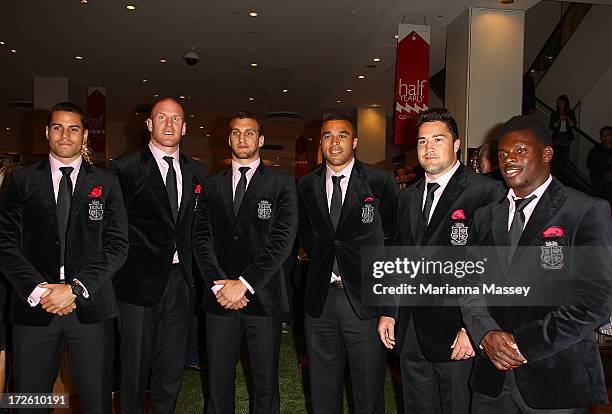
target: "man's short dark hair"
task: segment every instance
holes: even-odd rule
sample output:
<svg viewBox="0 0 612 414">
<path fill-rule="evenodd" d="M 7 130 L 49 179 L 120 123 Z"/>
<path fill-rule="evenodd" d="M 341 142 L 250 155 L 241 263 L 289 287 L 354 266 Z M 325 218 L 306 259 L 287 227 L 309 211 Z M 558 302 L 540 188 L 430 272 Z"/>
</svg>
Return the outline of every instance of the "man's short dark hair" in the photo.
<svg viewBox="0 0 612 414">
<path fill-rule="evenodd" d="M 432 108 L 421 113 L 418 118 L 416 126 L 418 130 L 422 124 L 430 122 L 434 122 L 438 121 L 444 123 L 451 134 L 453 138 L 453 141 L 459 139 L 458 127 L 456 122 L 449 111 L 445 108 Z"/>
<path fill-rule="evenodd" d="M 61 111 L 74 113 L 79 115 L 82 124 L 84 129 L 88 129 L 87 122 L 87 118 L 85 114 L 82 109 L 78 106 L 70 102 L 60 102 L 52 107 L 48 112 L 47 121 L 47 127 L 51 126 L 51 120 L 53 112 Z"/>
<path fill-rule="evenodd" d="M 612 126 L 608 125 L 607 125 L 603 127 L 599 130 L 599 135 L 601 136 L 604 132 L 610 130 L 608 131 L 612 132 Z"/>
<path fill-rule="evenodd" d="M 234 113 L 230 120 L 230 124 L 231 126 L 231 122 L 235 119 L 252 119 L 256 121 L 258 130 L 258 136 L 262 136 L 264 132 L 262 123 L 256 116 L 253 112 L 247 111 L 242 111 L 242 110 L 235 113 Z"/>
<path fill-rule="evenodd" d="M 324 117 L 322 123 L 323 123 L 331 121 L 343 121 L 348 122 L 351 126 L 353 130 L 354 135 L 355 133 L 355 125 L 352 119 L 349 117 L 343 114 L 337 113 L 332 113 Z"/>
<path fill-rule="evenodd" d="M 505 135 L 514 132 L 526 130 L 531 131 L 536 138 L 545 146 L 552 146 L 552 139 L 550 131 L 541 123 L 532 117 L 520 115 L 521 116 L 514 116 L 503 125 L 500 130 L 500 139 Z"/>
</svg>

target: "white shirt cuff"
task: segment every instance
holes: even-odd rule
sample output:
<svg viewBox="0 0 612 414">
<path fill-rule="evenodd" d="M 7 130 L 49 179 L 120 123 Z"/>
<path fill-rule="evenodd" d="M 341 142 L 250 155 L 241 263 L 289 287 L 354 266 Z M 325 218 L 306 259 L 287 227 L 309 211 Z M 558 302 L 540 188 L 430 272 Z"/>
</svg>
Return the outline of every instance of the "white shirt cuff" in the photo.
<svg viewBox="0 0 612 414">
<path fill-rule="evenodd" d="M 30 306 L 33 307 L 37 306 L 39 304 L 42 294 L 48 290 L 48 289 L 41 287 L 44 283 L 40 285 L 37 285 L 28 297 L 27 300 Z"/>
<path fill-rule="evenodd" d="M 255 292 L 251 285 L 241 276 L 240 275 L 239 279 L 245 286 L 249 291 L 252 294 L 256 293 Z"/>
<path fill-rule="evenodd" d="M 84 291 L 83 292 L 82 296 L 87 299 L 89 299 L 89 294 L 87 288 L 77 279 L 73 279 L 73 283 L 74 282 L 82 287 Z"/>
</svg>

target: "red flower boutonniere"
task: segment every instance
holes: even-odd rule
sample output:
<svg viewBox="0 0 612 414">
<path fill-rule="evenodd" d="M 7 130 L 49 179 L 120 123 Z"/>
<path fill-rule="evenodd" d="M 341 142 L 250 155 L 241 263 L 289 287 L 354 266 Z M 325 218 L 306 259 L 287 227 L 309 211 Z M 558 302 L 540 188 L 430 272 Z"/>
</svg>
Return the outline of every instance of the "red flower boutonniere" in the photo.
<svg viewBox="0 0 612 414">
<path fill-rule="evenodd" d="M 195 187 L 194 193 L 196 194 L 200 194 L 201 192 L 202 186 L 199 184 L 198 183 Z"/>
<path fill-rule="evenodd" d="M 543 235 L 545 238 L 558 237 L 563 237 L 565 233 L 564 229 L 561 227 L 556 226 L 552 226 L 544 230 Z"/>
<path fill-rule="evenodd" d="M 366 196 L 364 199 L 364 203 L 371 203 L 375 200 L 374 197 L 370 196 Z"/>
<path fill-rule="evenodd" d="M 466 219 L 465 213 L 463 209 L 458 209 L 452 212 L 454 213 L 451 214 L 451 218 L 455 220 Z"/>
<path fill-rule="evenodd" d="M 103 187 L 101 186 L 96 186 L 89 192 L 88 196 L 91 198 L 100 198 L 102 195 Z"/>
</svg>

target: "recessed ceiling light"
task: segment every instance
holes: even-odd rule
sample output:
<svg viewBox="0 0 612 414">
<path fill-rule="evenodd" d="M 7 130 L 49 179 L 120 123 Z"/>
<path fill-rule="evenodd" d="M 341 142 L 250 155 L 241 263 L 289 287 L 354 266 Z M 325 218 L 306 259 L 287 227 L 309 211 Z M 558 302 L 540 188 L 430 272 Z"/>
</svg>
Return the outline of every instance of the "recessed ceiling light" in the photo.
<svg viewBox="0 0 612 414">
<path fill-rule="evenodd" d="M 359 74 L 358 79 L 365 79 L 365 76 L 364 75 L 360 75 Z"/>
<path fill-rule="evenodd" d="M 142 79 L 143 84 L 144 83 L 147 83 L 148 81 L 148 79 Z"/>
<path fill-rule="evenodd" d="M 340 100 L 335 101 L 338 103 L 339 103 L 343 102 Z"/>
<path fill-rule="evenodd" d="M 287 89 L 283 89 L 282 91 L 283 93 L 287 93 L 289 91 Z"/>
<path fill-rule="evenodd" d="M 186 99 L 186 96 L 182 95 L 180 95 L 179 98 L 182 99 Z"/>
<path fill-rule="evenodd" d="M 130 4 L 126 6 L 127 9 L 132 11 L 136 9 L 136 6 L 135 6 L 131 4 Z"/>
<path fill-rule="evenodd" d="M 194 118 L 196 116 L 194 114 L 190 114 L 189 116 L 190 118 Z"/>
<path fill-rule="evenodd" d="M 9 131 L 12 129 L 9 127 L 4 128 L 7 130 L 5 131 Z"/>
<path fill-rule="evenodd" d="M 381 59 L 377 57 L 372 60 L 375 62 L 380 62 L 381 60 Z"/>
<path fill-rule="evenodd" d="M 78 55 L 74 57 L 76 58 L 74 59 L 78 60 L 82 60 L 85 58 L 82 56 Z"/>
<path fill-rule="evenodd" d="M 203 129 L 204 129 L 204 126 L 202 125 L 198 128 Z"/>
<path fill-rule="evenodd" d="M 249 97 L 248 99 L 249 101 L 253 101 L 256 99 L 253 97 Z"/>
<path fill-rule="evenodd" d="M 399 37 L 398 34 L 395 34 L 394 37 L 396 39 L 400 38 Z"/>
<path fill-rule="evenodd" d="M 211 135 L 212 134 L 208 133 L 207 132 L 206 137 L 210 137 Z"/>
<path fill-rule="evenodd" d="M 376 108 L 380 107 L 380 104 L 371 104 L 370 106 L 374 108 Z"/>
<path fill-rule="evenodd" d="M 249 11 L 249 16 L 252 17 L 257 17 L 258 15 L 259 14 L 255 11 L 251 11 L 250 13 Z"/>
<path fill-rule="evenodd" d="M 11 52 L 15 54 L 17 53 L 16 49 L 11 49 Z"/>
<path fill-rule="evenodd" d="M 88 2 L 88 0 L 80 0 L 80 3 L 83 4 L 87 4 Z"/>
<path fill-rule="evenodd" d="M 352 89 L 346 89 L 346 92 L 350 93 L 351 91 L 352 93 Z"/>
<path fill-rule="evenodd" d="M 154 97 L 158 98 L 156 97 L 159 97 L 159 94 L 155 93 L 154 96 Z"/>
<path fill-rule="evenodd" d="M 167 63 L 167 60 L 163 58 L 159 60 L 161 64 L 162 63 Z"/>
<path fill-rule="evenodd" d="M 0 41 L 0 45 L 5 45 L 5 42 L 4 41 Z"/>
<path fill-rule="evenodd" d="M 256 63 L 251 63 L 250 66 L 252 67 L 256 67 L 259 65 Z"/>
</svg>

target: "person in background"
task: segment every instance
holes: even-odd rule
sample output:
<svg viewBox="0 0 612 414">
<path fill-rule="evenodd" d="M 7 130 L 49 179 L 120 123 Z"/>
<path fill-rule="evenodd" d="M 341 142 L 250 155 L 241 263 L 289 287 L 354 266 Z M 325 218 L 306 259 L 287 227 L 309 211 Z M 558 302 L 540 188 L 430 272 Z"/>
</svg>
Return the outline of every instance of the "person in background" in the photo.
<svg viewBox="0 0 612 414">
<path fill-rule="evenodd" d="M 576 121 L 574 112 L 571 108 L 569 98 L 565 95 L 561 95 L 557 98 L 556 105 L 556 110 L 552 112 L 550 119 L 549 128 L 553 131 L 552 134 L 553 149 L 555 154 L 556 164 L 560 166 L 563 166 L 567 160 L 570 148 L 571 142 L 574 138 L 572 130 L 576 125 Z"/>
<path fill-rule="evenodd" d="M 590 172 L 592 195 L 598 197 L 605 199 L 612 203 L 612 126 L 604 126 L 599 132 L 601 142 L 593 147 L 589 152 L 587 160 L 587 166 Z"/>
</svg>

